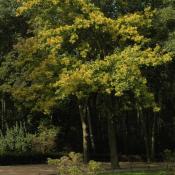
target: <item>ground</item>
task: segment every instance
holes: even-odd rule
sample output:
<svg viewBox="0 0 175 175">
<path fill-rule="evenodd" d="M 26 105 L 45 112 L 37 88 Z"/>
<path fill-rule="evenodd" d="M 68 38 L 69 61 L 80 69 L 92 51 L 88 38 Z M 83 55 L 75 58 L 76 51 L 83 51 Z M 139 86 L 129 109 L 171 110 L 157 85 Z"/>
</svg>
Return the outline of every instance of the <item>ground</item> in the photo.
<svg viewBox="0 0 175 175">
<path fill-rule="evenodd" d="M 56 173 L 56 167 L 52 166 L 44 165 L 23 165 L 19 166 L 0 166 L 0 175 L 55 175 Z"/>
<path fill-rule="evenodd" d="M 19 165 L 17 166 L 0 166 L 0 175 L 56 175 L 57 169 L 55 166 L 45 165 Z M 154 170 L 158 170 L 165 169 L 167 165 L 167 163 L 152 163 L 150 164 L 138 162 L 122 162 L 124 163 L 120 163 L 121 169 L 116 171 L 117 174 L 120 175 L 121 172 L 122 174 L 123 175 L 125 175 L 125 173 L 123 174 L 123 172 L 128 172 L 128 171 L 133 172 L 138 171 L 140 172 L 144 170 L 150 170 L 150 171 Z M 107 164 L 103 164 L 103 166 L 106 170 L 107 175 L 108 174 L 112 171 L 109 168 L 109 163 L 105 163 Z M 175 167 L 174 164 L 171 166 Z M 116 175 L 112 173 L 111 175 Z M 129 173 L 130 175 L 133 173 Z M 154 174 L 151 174 L 151 175 L 155 175 Z M 155 174 L 156 175 L 158 175 L 159 174 Z M 145 174 L 140 174 L 143 175 Z M 126 175 L 128 175 L 127 173 Z"/>
<path fill-rule="evenodd" d="M 163 171 L 158 171 L 156 172 L 134 172 L 130 173 L 132 172 L 126 173 L 117 173 L 103 174 L 104 175 L 167 175 L 167 173 Z"/>
</svg>

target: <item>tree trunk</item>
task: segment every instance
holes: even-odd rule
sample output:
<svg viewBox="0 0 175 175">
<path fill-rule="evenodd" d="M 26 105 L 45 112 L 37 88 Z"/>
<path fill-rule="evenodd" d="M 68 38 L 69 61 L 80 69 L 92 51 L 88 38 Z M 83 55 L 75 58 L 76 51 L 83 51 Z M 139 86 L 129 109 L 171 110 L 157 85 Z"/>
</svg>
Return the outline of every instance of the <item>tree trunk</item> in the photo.
<svg viewBox="0 0 175 175">
<path fill-rule="evenodd" d="M 126 112 L 126 116 L 124 118 L 124 137 L 123 135 L 124 143 L 124 151 L 125 155 L 128 155 L 128 112 Z"/>
<path fill-rule="evenodd" d="M 4 126 L 4 121 L 6 109 L 6 105 L 5 101 L 4 96 L 2 96 L 1 101 L 1 128 L 3 132 Z"/>
<path fill-rule="evenodd" d="M 140 119 L 141 117 L 143 131 L 145 144 L 146 154 L 147 162 L 150 163 L 151 161 L 151 143 L 150 145 L 151 141 L 150 136 L 148 128 L 149 124 L 147 118 L 148 120 L 147 116 L 144 116 L 143 114 L 143 110 L 140 106 L 139 109 L 138 108 L 140 115 Z"/>
<path fill-rule="evenodd" d="M 152 130 L 151 143 L 151 158 L 153 162 L 155 158 L 155 137 L 156 123 L 156 113 L 154 113 L 153 124 Z"/>
<path fill-rule="evenodd" d="M 147 162 L 150 163 L 151 161 L 151 153 L 150 146 L 149 137 L 146 133 L 145 135 L 145 144 L 146 150 Z"/>
<path fill-rule="evenodd" d="M 118 110 L 118 106 L 116 106 L 116 99 L 114 95 L 112 93 L 109 97 L 108 99 L 108 96 L 106 101 L 108 104 L 107 103 L 108 109 L 108 111 L 107 109 L 108 113 L 108 136 L 110 152 L 111 167 L 114 169 L 120 168 L 119 167 L 119 162 L 117 146 L 117 139 L 115 127 L 114 118 L 115 117 L 117 116 L 116 107 Z"/>
<path fill-rule="evenodd" d="M 108 136 L 109 142 L 110 154 L 111 166 L 114 170 L 115 169 L 119 168 L 119 162 L 117 148 L 117 143 L 115 130 L 114 123 L 111 117 L 108 117 Z"/>
<path fill-rule="evenodd" d="M 92 128 L 92 124 L 90 110 L 88 104 L 87 107 L 87 119 L 88 123 L 89 133 L 91 145 L 93 151 L 95 152 L 95 148 L 94 137 Z"/>
<path fill-rule="evenodd" d="M 86 105 L 82 104 L 79 104 L 79 110 L 81 121 L 82 128 L 83 142 L 83 155 L 84 163 L 87 163 L 88 161 L 88 134 L 86 120 Z"/>
</svg>

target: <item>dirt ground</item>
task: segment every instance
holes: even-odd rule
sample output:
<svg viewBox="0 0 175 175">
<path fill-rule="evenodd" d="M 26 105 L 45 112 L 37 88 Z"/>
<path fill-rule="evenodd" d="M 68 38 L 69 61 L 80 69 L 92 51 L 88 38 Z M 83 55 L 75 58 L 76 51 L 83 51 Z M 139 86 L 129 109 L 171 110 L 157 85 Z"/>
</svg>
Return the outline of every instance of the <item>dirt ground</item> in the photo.
<svg viewBox="0 0 175 175">
<path fill-rule="evenodd" d="M 20 165 L 16 166 L 0 166 L 0 175 L 56 175 L 57 170 L 56 167 L 52 166 L 44 165 L 23 165 L 19 166 Z"/>
<path fill-rule="evenodd" d="M 20 165 L 16 166 L 0 166 L 0 175 L 56 175 L 57 173 L 57 169 L 55 166 L 43 165 Z M 122 162 L 120 163 L 121 169 L 119 170 L 115 170 L 119 172 L 122 171 L 143 170 L 154 170 L 159 169 L 166 168 L 167 164 L 168 163 L 153 163 L 149 164 L 140 162 Z M 110 165 L 109 163 L 105 163 L 104 162 L 103 167 L 105 170 L 106 171 L 111 171 L 110 169 Z M 171 166 L 175 167 L 175 166 L 173 163 Z"/>
</svg>

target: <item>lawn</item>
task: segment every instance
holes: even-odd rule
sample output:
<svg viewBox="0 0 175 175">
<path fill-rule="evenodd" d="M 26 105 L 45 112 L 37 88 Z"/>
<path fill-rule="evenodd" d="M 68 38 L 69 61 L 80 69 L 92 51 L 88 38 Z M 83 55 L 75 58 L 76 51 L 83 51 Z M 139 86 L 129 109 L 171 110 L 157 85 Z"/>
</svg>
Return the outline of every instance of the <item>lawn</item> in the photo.
<svg viewBox="0 0 175 175">
<path fill-rule="evenodd" d="M 131 172 L 123 173 L 124 172 L 117 173 L 111 173 L 101 174 L 104 175 L 167 175 L 167 173 L 163 171 L 159 172 Z"/>
</svg>

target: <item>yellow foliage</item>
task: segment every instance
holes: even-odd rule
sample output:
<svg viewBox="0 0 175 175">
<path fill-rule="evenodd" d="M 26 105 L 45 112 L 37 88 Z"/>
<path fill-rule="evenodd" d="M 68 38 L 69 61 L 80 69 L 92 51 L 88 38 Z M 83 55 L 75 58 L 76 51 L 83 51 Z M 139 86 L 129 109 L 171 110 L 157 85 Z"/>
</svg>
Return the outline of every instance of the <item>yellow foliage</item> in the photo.
<svg viewBox="0 0 175 175">
<path fill-rule="evenodd" d="M 156 66 L 171 61 L 171 55 L 161 50 L 159 46 L 152 48 L 148 48 L 145 43 L 149 44 L 150 39 L 145 37 L 141 29 L 145 28 L 148 29 L 152 26 L 152 18 L 155 12 L 148 8 L 141 12 L 137 12 L 121 16 L 116 19 L 112 19 L 107 17 L 96 7 L 87 0 L 17 0 L 20 6 L 17 10 L 17 15 L 22 15 L 30 11 L 35 8 L 40 9 L 39 13 L 35 10 L 35 14 L 31 15 L 32 20 L 36 21 L 39 28 L 34 29 L 34 37 L 29 38 L 21 41 L 15 46 L 15 50 L 19 53 L 19 58 L 15 63 L 19 67 L 23 67 L 28 60 L 30 69 L 25 72 L 26 79 L 31 81 L 31 88 L 26 88 L 13 89 L 14 95 L 23 98 L 31 93 L 32 94 L 28 100 L 37 100 L 37 105 L 41 108 L 46 108 L 45 112 L 54 105 L 56 100 L 67 97 L 70 95 L 75 95 L 79 98 L 86 96 L 93 92 L 108 93 L 115 92 L 115 96 L 122 96 L 125 92 L 130 90 L 134 92 L 135 96 L 141 99 L 145 99 L 153 104 L 154 98 L 147 87 L 147 80 L 142 74 L 140 67 L 145 66 Z M 61 14 L 59 19 L 60 23 L 55 22 L 54 16 L 49 20 L 54 20 L 47 24 L 47 13 L 51 7 L 59 7 L 56 12 Z M 39 91 L 47 96 L 38 98 Z M 155 107 L 156 112 L 159 109 Z"/>
</svg>

